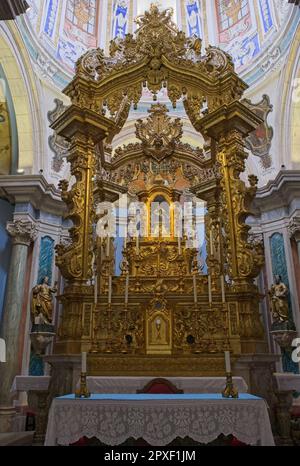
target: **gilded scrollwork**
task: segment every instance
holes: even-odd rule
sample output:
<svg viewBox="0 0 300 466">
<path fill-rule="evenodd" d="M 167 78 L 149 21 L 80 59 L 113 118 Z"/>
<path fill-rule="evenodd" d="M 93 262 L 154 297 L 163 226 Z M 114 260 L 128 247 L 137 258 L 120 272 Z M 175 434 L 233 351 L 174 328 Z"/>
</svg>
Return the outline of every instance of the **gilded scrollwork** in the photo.
<svg viewBox="0 0 300 466">
<path fill-rule="evenodd" d="M 104 51 L 99 48 L 97 49 L 93 49 L 88 51 L 77 61 L 76 66 L 76 75 L 84 77 L 88 77 L 96 81 L 100 80 L 104 76 L 106 69 Z"/>
<path fill-rule="evenodd" d="M 199 119 L 201 116 L 201 112 L 206 101 L 206 97 L 200 94 L 194 94 L 194 95 L 189 93 L 184 99 L 183 102 L 185 110 L 193 126 L 196 128 L 197 123 Z"/>
<path fill-rule="evenodd" d="M 175 320 L 176 322 L 174 334 L 175 341 L 174 343 L 176 348 L 184 348 L 188 351 L 193 351 L 196 347 L 196 351 L 200 353 L 202 352 L 206 353 L 209 352 L 209 346 L 212 350 L 212 342 L 219 346 L 219 351 L 221 350 L 219 345 L 223 345 L 226 338 L 226 317 L 221 311 L 207 312 L 203 311 L 182 309 L 175 312 Z"/>
<path fill-rule="evenodd" d="M 217 47 L 213 46 L 210 46 L 206 49 L 207 55 L 205 62 L 206 69 L 209 73 L 216 72 L 222 73 L 228 71 L 234 71 L 234 66 L 232 58 L 229 54 Z"/>
</svg>

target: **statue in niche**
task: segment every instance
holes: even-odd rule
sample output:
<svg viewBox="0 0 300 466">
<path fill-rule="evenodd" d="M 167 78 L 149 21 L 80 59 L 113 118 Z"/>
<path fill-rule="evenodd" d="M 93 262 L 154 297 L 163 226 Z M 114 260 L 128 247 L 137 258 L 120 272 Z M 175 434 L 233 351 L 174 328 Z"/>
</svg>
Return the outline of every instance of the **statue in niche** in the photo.
<svg viewBox="0 0 300 466">
<path fill-rule="evenodd" d="M 125 276 L 129 274 L 129 262 L 125 256 L 123 256 L 123 257 L 120 264 L 120 268 L 122 276 Z"/>
<path fill-rule="evenodd" d="M 275 284 L 273 284 L 269 292 L 270 301 L 271 305 L 271 310 L 273 318 L 276 323 L 281 323 L 289 321 L 289 315 L 288 317 L 289 312 L 288 295 L 289 291 L 287 286 L 282 282 L 282 277 L 276 274 L 275 279 Z"/>
<path fill-rule="evenodd" d="M 43 279 L 41 284 L 34 287 L 32 291 L 31 312 L 32 320 L 33 324 L 40 325 L 52 325 L 53 315 L 53 296 L 58 290 L 56 281 L 53 288 L 49 284 L 49 277 L 45 276 Z"/>
<path fill-rule="evenodd" d="M 169 237 L 171 233 L 170 230 L 170 212 L 163 207 L 159 206 L 155 206 L 151 213 L 151 223 L 152 236 L 160 238 L 165 237 Z"/>
</svg>

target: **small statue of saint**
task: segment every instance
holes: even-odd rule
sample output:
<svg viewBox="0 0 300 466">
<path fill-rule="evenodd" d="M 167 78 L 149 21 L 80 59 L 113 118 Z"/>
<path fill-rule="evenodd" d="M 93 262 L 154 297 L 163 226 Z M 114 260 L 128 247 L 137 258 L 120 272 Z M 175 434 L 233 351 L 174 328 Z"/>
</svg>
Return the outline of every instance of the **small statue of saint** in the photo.
<svg viewBox="0 0 300 466">
<path fill-rule="evenodd" d="M 282 282 L 282 277 L 276 274 L 275 279 L 275 284 L 273 284 L 269 292 L 270 301 L 271 305 L 271 309 L 272 315 L 275 321 L 280 323 L 287 322 L 289 319 L 288 313 L 289 315 L 288 295 L 289 291 L 287 286 Z"/>
<path fill-rule="evenodd" d="M 120 264 L 120 268 L 122 275 L 123 275 L 125 276 L 129 274 L 129 263 L 126 257 L 124 255 Z"/>
<path fill-rule="evenodd" d="M 56 281 L 54 287 L 49 286 L 49 277 L 44 277 L 41 284 L 34 287 L 32 291 L 31 312 L 32 320 L 33 324 L 42 324 L 51 325 L 52 323 L 53 306 L 52 297 L 58 290 Z"/>
</svg>

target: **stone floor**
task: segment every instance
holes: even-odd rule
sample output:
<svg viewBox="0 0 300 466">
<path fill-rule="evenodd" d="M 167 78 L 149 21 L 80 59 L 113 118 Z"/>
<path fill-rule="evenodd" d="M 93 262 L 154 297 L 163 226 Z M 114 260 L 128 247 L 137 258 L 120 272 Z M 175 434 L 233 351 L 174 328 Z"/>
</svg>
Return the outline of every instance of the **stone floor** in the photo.
<svg viewBox="0 0 300 466">
<path fill-rule="evenodd" d="M 0 447 L 5 446 L 31 446 L 33 442 L 34 432 L 21 432 L 17 433 L 6 433 L 0 434 Z"/>
</svg>

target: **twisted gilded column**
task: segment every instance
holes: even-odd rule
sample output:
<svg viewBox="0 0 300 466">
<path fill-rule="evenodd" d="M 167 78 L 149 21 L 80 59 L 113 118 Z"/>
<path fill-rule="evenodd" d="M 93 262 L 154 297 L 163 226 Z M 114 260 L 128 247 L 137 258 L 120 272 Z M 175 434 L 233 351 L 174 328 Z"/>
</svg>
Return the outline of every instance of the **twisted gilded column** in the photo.
<svg viewBox="0 0 300 466">
<path fill-rule="evenodd" d="M 225 261 L 228 265 L 228 274 L 235 284 L 236 289 L 245 290 L 251 288 L 254 280 L 259 273 L 264 261 L 261 246 L 252 243 L 249 238 L 249 227 L 246 222 L 247 217 L 251 214 L 251 205 L 257 190 L 257 178 L 253 175 L 249 177 L 249 187 L 242 181 L 241 175 L 245 170 L 245 164 L 248 154 L 245 149 L 244 139 L 262 122 L 255 115 L 240 102 L 236 101 L 209 114 L 200 120 L 198 126 L 200 131 L 217 142 L 216 158 L 220 172 L 220 185 L 221 189 L 220 202 L 222 209 L 222 219 L 225 234 L 228 239 L 225 252 Z"/>
<path fill-rule="evenodd" d="M 260 124 L 260 120 L 240 102 L 236 101 L 209 113 L 199 120 L 197 127 L 202 134 L 216 142 L 216 151 L 211 156 L 218 168 L 218 175 L 215 182 L 215 194 L 210 200 L 208 195 L 199 191 L 201 198 L 207 199 L 208 207 L 208 213 L 206 221 L 207 241 L 210 239 L 208 263 L 213 282 L 214 277 L 222 273 L 229 277 L 226 296 L 224 298 L 224 275 L 220 280 L 216 288 L 222 286 L 223 301 L 226 301 L 226 306 L 228 310 L 230 343 L 238 353 L 265 352 L 265 347 L 263 342 L 264 334 L 259 315 L 259 293 L 254 281 L 259 273 L 264 261 L 262 246 L 251 240 L 249 233 L 250 227 L 246 222 L 247 218 L 251 213 L 251 205 L 257 190 L 257 178 L 253 175 L 249 176 L 249 186 L 240 177 L 245 170 L 245 163 L 248 156 L 244 142 L 245 138 Z M 212 192 L 213 185 L 206 187 Z"/>
<path fill-rule="evenodd" d="M 16 220 L 15 222 L 8 223 L 7 229 L 12 239 L 12 252 L 6 291 L 6 298 L 1 329 L 1 336 L 6 342 L 7 355 L 6 356 L 6 363 L 0 365 L 0 432 L 10 431 L 9 420 L 5 413 L 7 409 L 11 408 L 11 400 L 10 391 L 13 380 L 20 370 L 19 363 L 19 354 L 21 349 L 19 345 L 20 340 L 22 308 L 26 273 L 28 250 L 29 246 L 36 239 L 36 228 L 34 224 L 29 221 Z"/>
<path fill-rule="evenodd" d="M 82 347 L 82 322 L 94 302 L 94 291 L 91 281 L 94 272 L 92 267 L 93 253 L 93 225 L 96 219 L 95 215 L 94 194 L 94 183 L 96 172 L 96 164 L 98 155 L 98 145 L 111 131 L 114 127 L 114 123 L 93 110 L 81 108 L 76 105 L 70 105 L 51 126 L 58 134 L 68 140 L 70 147 L 67 159 L 70 164 L 70 171 L 75 180 L 71 188 L 66 180 L 61 180 L 60 185 L 62 200 L 66 203 L 67 209 L 66 218 L 72 221 L 72 226 L 70 230 L 70 242 L 66 245 L 57 245 L 56 263 L 66 281 L 64 292 L 60 298 L 63 305 L 63 313 L 57 341 L 55 347 L 56 354 L 77 354 L 87 347 Z"/>
</svg>

